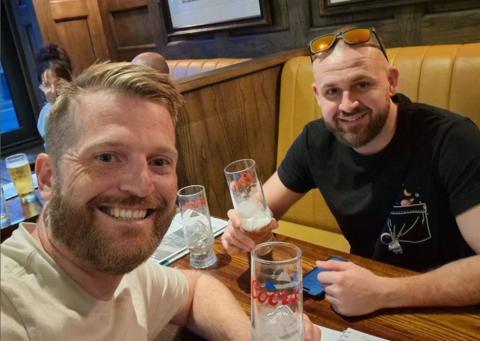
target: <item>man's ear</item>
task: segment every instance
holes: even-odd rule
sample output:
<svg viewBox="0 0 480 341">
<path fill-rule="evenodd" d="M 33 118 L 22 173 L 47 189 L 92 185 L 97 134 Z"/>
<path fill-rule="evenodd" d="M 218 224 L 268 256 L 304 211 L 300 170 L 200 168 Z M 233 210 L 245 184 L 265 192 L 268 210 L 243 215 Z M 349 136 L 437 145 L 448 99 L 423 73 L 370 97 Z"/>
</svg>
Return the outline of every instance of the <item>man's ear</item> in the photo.
<svg viewBox="0 0 480 341">
<path fill-rule="evenodd" d="M 35 168 L 35 172 L 37 176 L 38 184 L 38 188 L 41 195 L 44 200 L 47 201 L 51 198 L 52 192 L 52 186 L 54 181 L 53 176 L 54 178 L 54 167 L 52 158 L 48 154 L 44 153 L 40 153 L 36 159 Z"/>
<path fill-rule="evenodd" d="M 315 82 L 312 83 L 312 88 L 317 104 L 320 106 L 318 89 Z"/>
<path fill-rule="evenodd" d="M 390 97 L 396 94 L 398 86 L 399 80 L 399 71 L 397 68 L 391 67 L 390 66 L 388 73 L 389 91 L 389 95 Z"/>
</svg>

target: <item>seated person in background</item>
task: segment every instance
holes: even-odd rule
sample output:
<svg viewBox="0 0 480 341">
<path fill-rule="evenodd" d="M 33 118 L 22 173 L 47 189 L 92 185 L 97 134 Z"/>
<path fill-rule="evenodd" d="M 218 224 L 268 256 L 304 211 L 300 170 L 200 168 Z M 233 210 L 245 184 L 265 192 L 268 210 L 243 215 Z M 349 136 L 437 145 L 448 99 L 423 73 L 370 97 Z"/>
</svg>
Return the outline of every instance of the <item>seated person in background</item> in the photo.
<svg viewBox="0 0 480 341">
<path fill-rule="evenodd" d="M 134 57 L 131 62 L 137 65 L 145 65 L 153 68 L 163 73 L 169 74 L 169 68 L 167 63 L 165 59 L 161 54 L 154 52 L 144 52 Z"/>
<path fill-rule="evenodd" d="M 175 134 L 174 122 L 183 100 L 166 76 L 149 68 L 128 63 L 110 63 L 91 66 L 71 84 L 67 85 L 53 106 L 47 129 L 47 153 L 38 154 L 36 165 L 40 193 L 45 200 L 45 206 L 37 223 L 23 223 L 1 247 L 1 340 L 93 340 L 151 340 L 170 322 L 188 326 L 208 339 L 225 340 L 248 340 L 250 336 L 250 321 L 228 289 L 212 277 L 198 272 L 173 269 L 148 260 L 160 242 L 174 214 L 177 188 Z"/>
<path fill-rule="evenodd" d="M 61 87 L 68 82 L 72 82 L 72 68 L 70 60 L 68 56 L 64 50 L 55 44 L 50 44 L 39 50 L 36 56 L 37 69 L 37 73 L 40 84 L 40 89 L 44 94 L 47 102 L 43 106 L 38 117 L 37 128 L 41 136 L 45 142 L 46 131 L 49 113 Z"/>
<path fill-rule="evenodd" d="M 326 297 L 338 313 L 345 315 L 363 315 L 382 308 L 414 306 L 460 306 L 480 303 L 480 131 L 471 120 L 439 108 L 412 102 L 405 96 L 396 92 L 400 72 L 389 64 L 381 41 L 373 29 L 342 29 L 332 34 L 313 39 L 310 45 L 312 55 L 314 82 L 312 86 L 317 102 L 322 110 L 323 118 L 309 123 L 291 147 L 279 168 L 264 185 L 264 191 L 274 217 L 278 219 L 309 190 L 319 188 L 350 244 L 352 253 L 426 273 L 404 278 L 382 278 L 351 262 L 319 261 L 316 265 L 331 271 L 321 273 L 318 278 L 326 285 Z M 224 247 L 231 252 L 251 251 L 255 244 L 241 228 L 237 214 L 231 209 L 229 225 L 222 239 Z M 269 228 L 277 227 L 274 219 Z"/>
</svg>

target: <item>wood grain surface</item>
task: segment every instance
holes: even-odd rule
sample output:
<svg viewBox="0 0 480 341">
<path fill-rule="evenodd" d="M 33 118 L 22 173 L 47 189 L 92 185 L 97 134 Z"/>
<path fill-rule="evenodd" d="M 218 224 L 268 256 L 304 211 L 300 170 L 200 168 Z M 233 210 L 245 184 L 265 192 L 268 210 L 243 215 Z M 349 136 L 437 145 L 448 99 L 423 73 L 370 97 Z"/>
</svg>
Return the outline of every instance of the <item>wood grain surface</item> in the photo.
<svg viewBox="0 0 480 341">
<path fill-rule="evenodd" d="M 224 167 L 231 162 L 243 158 L 253 158 L 257 164 L 257 172 L 261 181 L 265 181 L 275 171 L 277 142 L 279 96 L 282 65 L 291 57 L 304 54 L 305 50 L 297 50 L 250 62 L 241 63 L 203 75 L 195 76 L 181 82 L 178 85 L 185 99 L 186 106 L 177 123 L 177 146 L 179 153 L 179 163 L 177 169 L 179 180 L 179 187 L 196 184 L 205 185 L 211 214 L 220 217 L 226 217 L 227 210 L 232 207 L 224 173 Z"/>
<path fill-rule="evenodd" d="M 350 327 L 368 333 L 391 340 L 480 340 L 480 306 L 476 306 L 460 308 L 416 308 L 383 310 L 360 317 L 344 317 L 334 312 L 327 300 L 318 300 L 304 296 L 304 312 L 309 316 L 313 323 L 337 330 L 342 330 Z M 250 280 L 249 263 L 246 254 L 230 256 L 224 250 L 218 238 L 215 247 L 219 261 L 217 267 L 206 271 L 229 287 L 247 314 L 250 315 Z M 302 250 L 303 270 L 306 274 L 314 265 L 315 260 L 324 259 L 333 255 L 339 255 L 369 269 L 377 274 L 394 277 L 414 274 L 414 272 L 361 257 L 348 254 L 282 236 L 277 236 L 278 240 L 291 242 L 299 246 Z M 173 266 L 179 268 L 190 269 L 188 256 L 185 256 Z M 195 337 L 183 330 L 176 339 L 191 339 Z"/>
</svg>

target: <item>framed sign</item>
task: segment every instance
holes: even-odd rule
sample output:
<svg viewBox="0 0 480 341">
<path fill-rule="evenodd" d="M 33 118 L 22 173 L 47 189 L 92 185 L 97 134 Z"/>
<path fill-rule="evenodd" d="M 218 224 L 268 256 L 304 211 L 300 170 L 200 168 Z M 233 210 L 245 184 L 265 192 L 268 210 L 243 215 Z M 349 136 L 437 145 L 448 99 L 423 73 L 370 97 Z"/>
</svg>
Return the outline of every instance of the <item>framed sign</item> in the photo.
<svg viewBox="0 0 480 341">
<path fill-rule="evenodd" d="M 162 1 L 164 14 L 167 30 L 169 35 L 181 35 L 220 30 L 249 26 L 265 25 L 271 23 L 269 4 L 267 0 L 170 0 L 166 1 Z"/>
<path fill-rule="evenodd" d="M 349 13 L 353 13 L 365 11 L 369 11 L 376 10 L 389 7 L 402 6 L 412 4 L 428 2 L 432 0 L 391 0 L 387 1 L 383 0 L 320 0 L 320 15 L 335 15 Z"/>
</svg>

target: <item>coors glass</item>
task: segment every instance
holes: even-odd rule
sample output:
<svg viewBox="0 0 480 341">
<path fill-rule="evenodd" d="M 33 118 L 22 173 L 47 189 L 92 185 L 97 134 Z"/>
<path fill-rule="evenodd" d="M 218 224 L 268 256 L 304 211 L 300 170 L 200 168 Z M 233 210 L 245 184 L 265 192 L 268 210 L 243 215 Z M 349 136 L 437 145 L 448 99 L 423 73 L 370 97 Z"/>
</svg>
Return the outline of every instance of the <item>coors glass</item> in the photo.
<svg viewBox="0 0 480 341">
<path fill-rule="evenodd" d="M 242 159 L 233 162 L 226 166 L 224 170 L 230 193 L 233 205 L 237 212 L 243 229 L 248 232 L 250 237 L 257 242 L 263 242 L 271 236 L 270 231 L 261 231 L 264 227 L 270 224 L 272 217 L 263 192 L 262 186 L 257 176 L 255 161 L 251 159 Z"/>
<path fill-rule="evenodd" d="M 303 307 L 301 250 L 293 244 L 275 241 L 259 244 L 251 253 L 251 300 L 252 334 L 253 340 L 296 340 L 303 340 Z"/>
<path fill-rule="evenodd" d="M 217 259 L 213 249 L 214 242 L 214 238 L 211 227 L 210 215 L 208 205 L 205 189 L 202 185 L 193 185 L 182 188 L 178 192 L 178 202 L 180 208 L 185 241 L 190 252 L 190 263 L 193 268 L 200 269 L 211 267 L 216 263 Z"/>
</svg>

